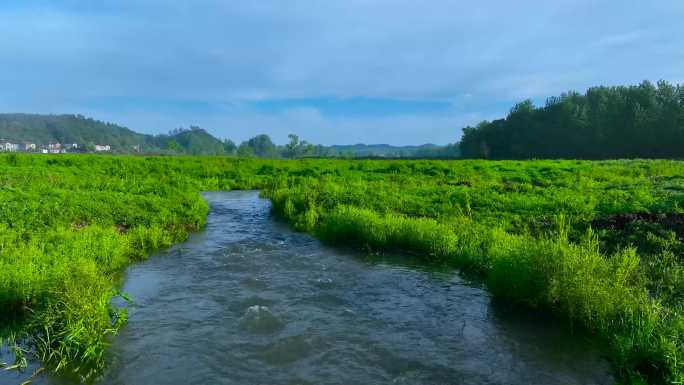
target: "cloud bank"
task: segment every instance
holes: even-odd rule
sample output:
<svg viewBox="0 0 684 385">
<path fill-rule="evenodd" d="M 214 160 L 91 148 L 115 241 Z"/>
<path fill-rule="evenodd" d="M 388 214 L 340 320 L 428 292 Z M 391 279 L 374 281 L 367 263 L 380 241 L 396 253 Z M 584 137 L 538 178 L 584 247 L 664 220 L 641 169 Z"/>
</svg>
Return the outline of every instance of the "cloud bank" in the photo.
<svg viewBox="0 0 684 385">
<path fill-rule="evenodd" d="M 463 126 L 504 115 L 514 102 L 529 98 L 541 103 L 545 97 L 597 85 L 632 84 L 645 79 L 683 82 L 684 66 L 684 1 L 665 0 L 654 3 L 630 0 L 537 2 L 435 0 L 428 2 L 400 0 L 220 1 L 102 0 L 97 2 L 10 0 L 0 4 L 0 112 L 79 113 L 123 124 L 141 132 L 160 133 L 182 125 L 201 125 L 219 136 L 242 140 L 259 133 L 267 133 L 282 143 L 290 132 L 317 143 L 445 143 L 457 141 Z"/>
</svg>

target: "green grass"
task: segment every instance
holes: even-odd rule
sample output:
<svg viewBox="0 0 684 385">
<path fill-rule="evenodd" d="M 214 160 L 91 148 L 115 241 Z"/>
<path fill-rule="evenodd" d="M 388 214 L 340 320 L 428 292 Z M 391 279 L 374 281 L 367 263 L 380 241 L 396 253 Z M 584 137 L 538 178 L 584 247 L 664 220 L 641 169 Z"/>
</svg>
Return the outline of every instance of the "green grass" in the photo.
<svg viewBox="0 0 684 385">
<path fill-rule="evenodd" d="M 680 213 L 683 164 L 678 162 L 650 161 L 577 162 L 573 161 L 490 162 L 477 161 L 445 162 L 359 162 L 348 164 L 348 170 L 304 181 L 296 179 L 274 181 L 266 193 L 274 202 L 274 210 L 299 230 L 309 231 L 329 242 L 381 251 L 399 249 L 423 256 L 426 262 L 445 263 L 471 272 L 480 277 L 497 299 L 540 311 L 549 311 L 568 322 L 568 327 L 585 329 L 603 341 L 619 378 L 626 382 L 678 383 L 683 380 L 684 327 L 682 313 L 684 286 L 682 263 L 682 229 L 664 222 L 635 221 L 626 227 L 591 229 L 596 221 L 632 213 Z"/>
<path fill-rule="evenodd" d="M 189 232 L 202 228 L 208 209 L 198 192 L 207 190 L 260 189 L 273 203 L 273 210 L 298 230 L 309 232 L 329 243 L 354 246 L 379 252 L 393 250 L 407 251 L 426 261 L 461 269 L 480 279 L 497 299 L 538 311 L 551 312 L 568 323 L 568 329 L 583 328 L 603 341 L 619 379 L 634 383 L 671 384 L 684 382 L 684 262 L 684 215 L 684 163 L 672 161 L 499 161 L 372 161 L 320 160 L 277 161 L 208 157 L 203 158 L 0 155 L 0 325 L 5 337 L 16 336 L 53 370 L 73 372 L 88 379 L 102 372 L 108 341 L 126 321 L 125 310 L 110 307 L 110 299 L 118 294 L 120 272 L 127 266 L 186 237 Z"/>
</svg>

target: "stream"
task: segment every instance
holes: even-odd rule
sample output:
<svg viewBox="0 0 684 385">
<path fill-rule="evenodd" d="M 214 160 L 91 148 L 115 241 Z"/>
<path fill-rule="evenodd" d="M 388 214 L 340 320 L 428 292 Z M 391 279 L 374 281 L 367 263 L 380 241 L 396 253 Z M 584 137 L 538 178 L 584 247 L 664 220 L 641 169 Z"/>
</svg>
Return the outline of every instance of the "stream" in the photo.
<svg viewBox="0 0 684 385">
<path fill-rule="evenodd" d="M 612 384 L 609 366 L 585 336 L 570 334 L 566 325 L 494 304 L 486 291 L 459 277 L 458 273 L 424 268 L 401 256 L 372 257 L 353 251 L 325 246 L 309 235 L 294 232 L 271 217 L 269 200 L 261 199 L 256 191 L 204 193 L 211 207 L 205 230 L 191 235 L 188 240 L 128 269 L 123 290 L 134 299 L 128 323 L 114 340 L 107 372 L 97 383 L 114 385 L 261 384 L 414 384 L 455 385 L 482 384 L 567 385 Z M 69 384 L 68 380 L 55 376 L 41 376 L 34 384 Z M 0 373 L 0 384 L 9 383 L 7 375 Z"/>
</svg>

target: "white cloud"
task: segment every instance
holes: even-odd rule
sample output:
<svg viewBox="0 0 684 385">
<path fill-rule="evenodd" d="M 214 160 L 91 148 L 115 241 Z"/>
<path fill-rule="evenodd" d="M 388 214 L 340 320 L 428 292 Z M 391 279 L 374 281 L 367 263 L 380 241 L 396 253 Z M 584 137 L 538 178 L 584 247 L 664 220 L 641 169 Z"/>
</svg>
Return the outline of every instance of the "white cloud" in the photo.
<svg viewBox="0 0 684 385">
<path fill-rule="evenodd" d="M 422 3 L 414 0 L 236 1 L 105 0 L 85 3 L 73 0 L 54 0 L 48 8 L 28 0 L 0 6 L 0 110 L 47 112 L 90 112 L 144 131 L 164 131 L 182 124 L 208 122 L 241 132 L 259 126 L 276 137 L 292 126 L 301 127 L 300 136 L 332 141 L 369 142 L 386 136 L 398 142 L 442 142 L 457 135 L 462 125 L 505 112 L 512 103 L 527 98 L 541 99 L 564 91 L 602 84 L 636 83 L 644 79 L 680 81 L 684 60 L 684 30 L 679 26 L 684 14 L 684 1 L 664 0 L 660 2 L 568 0 L 552 1 L 436 0 Z M 397 114 L 384 117 L 332 117 L 301 110 L 273 115 L 238 109 L 208 117 L 186 110 L 171 114 L 151 108 L 130 109 L 93 107 L 93 101 L 117 98 L 135 100 L 187 100 L 219 105 L 255 100 L 320 97 L 452 100 L 455 107 L 452 113 Z"/>
</svg>

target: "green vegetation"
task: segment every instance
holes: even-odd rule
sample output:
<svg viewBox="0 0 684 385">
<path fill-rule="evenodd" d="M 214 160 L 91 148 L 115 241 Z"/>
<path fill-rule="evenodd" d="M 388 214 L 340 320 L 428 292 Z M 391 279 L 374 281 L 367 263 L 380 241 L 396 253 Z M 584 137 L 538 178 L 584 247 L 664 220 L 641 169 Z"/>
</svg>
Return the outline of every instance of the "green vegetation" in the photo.
<svg viewBox="0 0 684 385">
<path fill-rule="evenodd" d="M 219 140 L 200 127 L 181 128 L 162 135 L 143 135 L 117 125 L 73 115 L 0 114 L 0 138 L 18 142 L 28 141 L 43 144 L 52 143 L 75 143 L 86 149 L 93 149 L 96 144 L 111 144 L 113 152 L 123 154 L 135 153 L 181 155 L 223 155 L 256 158 L 289 159 L 327 157 L 344 158 L 415 158 L 434 159 L 473 158 L 496 159 L 557 159 L 684 158 L 684 86 L 661 81 L 655 85 L 646 81 L 636 86 L 592 87 L 584 94 L 570 92 L 548 99 L 543 107 L 536 107 L 530 99 L 514 106 L 506 118 L 482 122 L 475 127 L 465 127 L 460 143 L 443 146 L 431 145 L 414 146 L 366 145 L 313 145 L 291 134 L 289 144 L 276 145 L 267 134 L 258 135 L 237 145 L 229 139 Z"/>
<path fill-rule="evenodd" d="M 590 88 L 584 95 L 572 92 L 548 99 L 544 107 L 536 108 L 530 100 L 516 105 L 505 119 L 480 123 L 476 128 L 466 127 L 460 146 L 463 158 L 511 159 L 553 158 L 590 159 L 639 158 L 684 158 L 684 86 L 670 84 L 662 80 L 655 86 L 647 81 L 637 86 L 603 87 Z"/>
<path fill-rule="evenodd" d="M 361 157 L 372 158 L 376 157 L 393 158 L 414 158 L 437 159 L 453 159 L 460 157 L 460 150 L 458 144 L 453 144 L 442 146 L 430 144 L 426 144 L 417 146 L 392 146 L 380 144 L 373 145 L 359 144 L 354 145 L 334 145 L 318 150 L 317 156 L 336 157 Z"/>
<path fill-rule="evenodd" d="M 1 327 L 28 333 L 30 346 L 36 349 L 38 356 L 58 370 L 67 367 L 87 377 L 102 368 L 105 340 L 125 321 L 125 313 L 117 312 L 109 306 L 109 300 L 115 294 L 117 275 L 125 266 L 148 255 L 151 251 L 184 239 L 188 232 L 200 228 L 207 212 L 207 206 L 188 184 L 188 180 L 171 168 L 162 169 L 153 162 L 148 163 L 96 157 L 50 157 L 9 155 L 1 158 L 0 189 L 0 291 Z"/>
<path fill-rule="evenodd" d="M 78 152 L 93 152 L 95 145 L 111 145 L 111 153 L 122 154 L 177 155 L 220 155 L 276 159 L 281 158 L 290 159 L 320 157 L 365 158 L 381 157 L 388 158 L 456 158 L 459 154 L 459 148 L 456 144 L 444 146 L 430 145 L 414 146 L 366 145 L 335 145 L 331 146 L 315 145 L 299 139 L 297 135 L 289 135 L 289 142 L 284 145 L 275 145 L 268 135 L 261 134 L 243 142 L 238 146 L 229 139 L 220 140 L 201 128 L 196 126 L 171 130 L 168 134 L 152 135 L 139 134 L 127 128 L 77 115 L 0 114 L 0 139 L 16 143 L 29 142 L 40 145 L 46 145 L 50 143 L 78 144 Z"/>
<path fill-rule="evenodd" d="M 78 144 L 84 146 L 91 146 L 108 144 L 116 148 L 132 152 L 133 146 L 145 143 L 149 136 L 134 132 L 124 127 L 84 117 L 80 115 L 50 115 L 28 114 L 0 114 L 0 138 L 17 142 L 22 142 L 26 141 L 38 144 L 61 143 Z"/>
<path fill-rule="evenodd" d="M 93 151 L 96 145 L 110 145 L 113 153 L 126 154 L 142 152 L 152 154 L 226 155 L 235 155 L 235 145 L 229 141 L 221 141 L 199 127 L 192 126 L 188 129 L 181 128 L 173 130 L 168 134 L 156 135 L 144 135 L 118 125 L 92 119 L 79 115 L 2 114 L 0 115 L 0 138 L 16 142 L 30 142 L 41 145 L 46 145 L 50 143 L 73 144 L 78 144 L 81 150 Z"/>
<path fill-rule="evenodd" d="M 171 153 L 197 155 L 233 155 L 235 152 L 235 145 L 231 140 L 221 141 L 199 127 L 191 126 L 190 129 L 177 129 L 173 130 L 167 135 L 159 135 L 150 140 L 151 144 L 151 149 L 146 152 L 155 152 L 155 149 L 161 149 Z M 165 151 L 156 150 L 160 152 Z"/>
<path fill-rule="evenodd" d="M 497 299 L 555 314 L 568 321 L 570 326 L 594 333 L 605 342 L 617 372 L 624 379 L 654 383 L 675 383 L 683 380 L 682 353 L 684 349 L 684 268 L 681 257 L 684 216 L 681 212 L 684 184 L 684 164 L 670 161 L 623 161 L 601 162 L 558 161 L 494 162 L 473 161 L 357 162 L 338 163 L 334 170 L 309 171 L 314 178 L 278 178 L 265 194 L 274 201 L 274 210 L 299 230 L 313 232 L 322 239 L 344 245 L 356 245 L 373 250 L 404 250 L 423 256 L 426 261 L 457 266 L 481 278 Z"/>
<path fill-rule="evenodd" d="M 273 203 L 273 210 L 298 230 L 310 232 L 327 242 L 356 246 L 378 252 L 396 250 L 413 253 L 428 262 L 457 267 L 483 282 L 498 300 L 553 314 L 568 321 L 568 327 L 585 329 L 604 342 L 618 377 L 633 383 L 670 384 L 684 381 L 684 262 L 684 211 L 684 163 L 673 161 L 504 161 L 498 162 L 476 161 L 269 160 L 226 158 L 205 158 L 0 155 L 0 306 L 5 336 L 15 335 L 54 370 L 69 370 L 88 377 L 102 369 L 108 339 L 125 321 L 125 312 L 111 307 L 108 300 L 117 294 L 120 273 L 125 266 L 146 257 L 152 251 L 183 239 L 190 232 L 202 226 L 207 210 L 199 191 L 260 188 Z"/>
</svg>

